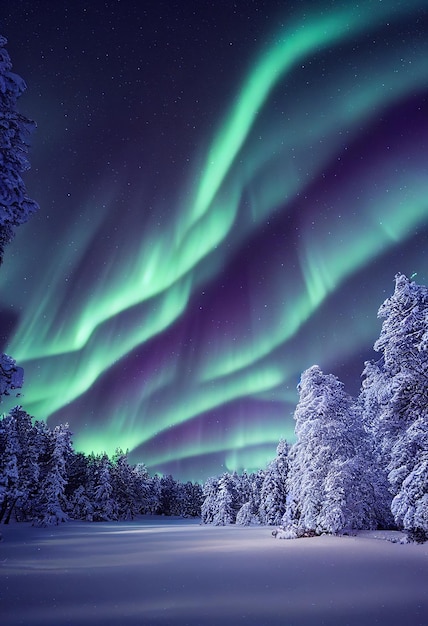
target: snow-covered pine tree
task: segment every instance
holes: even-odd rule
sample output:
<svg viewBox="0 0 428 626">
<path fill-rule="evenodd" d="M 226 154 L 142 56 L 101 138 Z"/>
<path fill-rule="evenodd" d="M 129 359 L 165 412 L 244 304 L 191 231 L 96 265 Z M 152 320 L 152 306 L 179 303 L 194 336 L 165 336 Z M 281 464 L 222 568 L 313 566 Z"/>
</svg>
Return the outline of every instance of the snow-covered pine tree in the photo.
<svg viewBox="0 0 428 626">
<path fill-rule="evenodd" d="M 260 520 L 263 524 L 272 525 L 280 525 L 285 512 L 286 505 L 289 446 L 285 440 L 281 439 L 277 447 L 276 457 L 269 465 L 266 471 L 261 490 L 261 499 L 259 509 Z"/>
<path fill-rule="evenodd" d="M 258 516 L 254 514 L 253 509 L 252 502 L 248 501 L 241 506 L 237 513 L 236 518 L 236 524 L 246 526 L 252 525 L 260 523 Z"/>
<path fill-rule="evenodd" d="M 11 240 L 18 225 L 25 223 L 38 208 L 37 204 L 28 197 L 21 174 L 29 169 L 29 162 L 27 158 L 28 148 L 28 136 L 35 126 L 35 124 L 17 111 L 17 101 L 26 88 L 24 80 L 12 71 L 12 65 L 9 54 L 6 49 L 7 41 L 6 37 L 0 36 L 0 265 L 3 258 L 4 248 Z"/>
<path fill-rule="evenodd" d="M 62 424 L 55 427 L 53 431 L 49 431 L 49 437 L 47 467 L 47 471 L 42 482 L 40 489 L 40 495 L 38 505 L 38 514 L 34 522 L 37 525 L 43 526 L 56 525 L 67 520 L 67 502 L 65 496 L 65 486 L 67 482 L 67 476 L 66 461 L 72 452 L 71 435 L 68 424 Z"/>
<path fill-rule="evenodd" d="M 84 486 L 82 484 L 73 491 L 72 495 L 68 502 L 68 514 L 71 519 L 78 520 L 93 521 L 94 508 L 87 494 Z"/>
<path fill-rule="evenodd" d="M 215 505 L 212 523 L 218 526 L 222 526 L 235 523 L 237 513 L 242 505 L 242 501 L 237 488 L 238 484 L 237 475 L 235 474 L 223 473 L 218 482 L 218 490 Z"/>
<path fill-rule="evenodd" d="M 117 504 L 114 498 L 112 482 L 112 465 L 107 453 L 99 455 L 91 455 L 90 460 L 90 465 L 91 481 L 89 491 L 90 500 L 93 507 L 93 521 L 107 521 L 116 520 L 118 516 L 118 509 Z"/>
<path fill-rule="evenodd" d="M 12 512 L 19 497 L 23 495 L 19 487 L 19 458 L 21 451 L 18 435 L 16 417 L 9 415 L 4 417 L 0 422 L 0 506 L 0 522 L 8 523 Z"/>
<path fill-rule="evenodd" d="M 132 474 L 132 481 L 133 481 L 135 497 L 138 504 L 138 508 L 137 513 L 148 513 L 150 508 L 151 488 L 151 480 L 146 467 L 144 463 L 139 463 L 131 468 Z"/>
<path fill-rule="evenodd" d="M 119 519 L 128 520 L 133 519 L 139 511 L 141 503 L 138 498 L 138 494 L 136 488 L 135 475 L 129 463 L 127 454 L 120 449 L 117 449 L 112 460 L 112 472 L 111 472 L 113 492 L 117 504 Z"/>
<path fill-rule="evenodd" d="M 316 364 L 304 372 L 298 387 L 300 398 L 295 413 L 297 440 L 289 457 L 288 498 L 283 522 L 286 528 L 285 536 L 300 536 L 325 533 L 338 533 L 346 529 L 376 528 L 378 523 L 373 480 L 374 470 L 357 403 L 344 390 L 343 385 L 334 375 L 324 375 Z"/>
<path fill-rule="evenodd" d="M 428 289 L 412 281 L 402 274 L 395 276 L 395 291 L 381 306 L 377 315 L 384 320 L 379 339 L 375 342 L 374 349 L 382 354 L 378 364 L 366 364 L 366 378 L 363 384 L 364 406 L 373 409 L 367 412 L 366 419 L 375 439 L 379 442 L 378 448 L 382 466 L 387 473 L 391 493 L 393 497 L 391 509 L 398 526 L 408 531 L 409 535 L 424 540 L 428 539 L 428 500 L 427 496 L 428 482 L 428 438 L 427 434 L 428 406 Z"/>
<path fill-rule="evenodd" d="M 39 451 L 37 443 L 37 433 L 36 429 L 32 424 L 32 418 L 21 406 L 17 406 L 10 410 L 10 416 L 15 419 L 20 450 L 20 454 L 18 458 L 19 480 L 19 487 L 21 494 L 18 499 L 15 506 L 15 515 L 18 520 L 22 521 L 32 519 L 32 515 L 33 503 L 40 489 L 40 483 Z"/>
<path fill-rule="evenodd" d="M 178 484 L 171 475 L 166 475 L 161 477 L 160 482 L 160 493 L 158 514 L 169 516 L 178 514 L 179 506 L 180 506 L 177 501 L 178 493 Z"/>
<path fill-rule="evenodd" d="M 213 523 L 214 517 L 216 511 L 217 503 L 217 499 L 219 487 L 219 477 L 209 477 L 205 482 L 203 486 L 203 500 L 201 508 L 201 519 L 202 523 L 207 524 Z"/>
<path fill-rule="evenodd" d="M 138 463 L 133 469 L 136 485 L 136 491 L 139 504 L 139 512 L 143 514 L 153 514 L 159 509 L 160 487 L 160 480 L 158 476 L 150 477 L 144 463 Z"/>
</svg>

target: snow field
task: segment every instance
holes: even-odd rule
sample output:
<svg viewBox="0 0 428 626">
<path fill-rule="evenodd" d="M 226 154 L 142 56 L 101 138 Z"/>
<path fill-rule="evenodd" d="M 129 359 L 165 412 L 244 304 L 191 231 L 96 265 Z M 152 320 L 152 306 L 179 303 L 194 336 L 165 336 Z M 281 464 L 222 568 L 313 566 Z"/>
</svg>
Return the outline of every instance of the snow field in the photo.
<svg viewBox="0 0 428 626">
<path fill-rule="evenodd" d="M 85 625 L 148 626 L 226 626 L 239 624 L 255 626 L 425 626 L 428 622 L 428 545 L 404 545 L 373 539 L 376 533 L 353 537 L 326 536 L 290 541 L 274 540 L 271 527 L 201 526 L 196 521 L 146 517 L 134 522 L 87 523 L 75 522 L 52 528 L 34 528 L 24 523 L 3 528 L 4 541 L 0 545 L 0 601 L 2 626 L 81 626 Z"/>
</svg>

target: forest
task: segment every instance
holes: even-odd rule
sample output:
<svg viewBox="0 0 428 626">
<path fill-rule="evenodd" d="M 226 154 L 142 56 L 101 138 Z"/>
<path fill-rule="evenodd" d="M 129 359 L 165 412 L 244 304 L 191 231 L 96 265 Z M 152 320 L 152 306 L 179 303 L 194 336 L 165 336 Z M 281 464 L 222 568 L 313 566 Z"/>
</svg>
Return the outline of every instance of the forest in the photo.
<svg viewBox="0 0 428 626">
<path fill-rule="evenodd" d="M 53 428 L 29 415 L 19 405 L 0 419 L 0 521 L 5 524 L 13 520 L 43 525 L 58 524 L 69 519 L 100 521 L 130 519 L 139 514 L 157 514 L 201 517 L 204 524 L 265 524 L 277 527 L 274 533 L 278 538 L 347 533 L 361 529 L 393 528 L 406 531 L 410 540 L 421 542 L 428 540 L 428 424 L 427 420 L 428 360 L 428 289 L 403 275 L 397 274 L 394 293 L 380 307 L 378 315 L 383 321 L 380 336 L 373 346 L 380 359 L 365 363 L 361 391 L 357 398 L 350 397 L 336 375 L 324 374 L 316 364 L 303 373 L 298 387 L 299 399 L 294 415 L 296 442 L 290 445 L 280 440 L 275 460 L 255 474 L 224 474 L 209 479 L 202 485 L 176 482 L 172 476 L 150 477 L 144 465 L 131 466 L 124 451 L 118 449 L 112 459 L 105 454 L 87 456 L 73 449 L 72 436 L 66 423 Z M 17 112 L 17 100 L 25 89 L 25 82 L 12 71 L 5 38 L 0 37 L 0 260 L 19 225 L 26 222 L 37 209 L 37 204 L 28 197 L 22 175 L 28 168 L 28 135 L 35 124 Z M 23 371 L 11 356 L 0 355 L 0 396 L 16 392 L 22 385 Z"/>
</svg>

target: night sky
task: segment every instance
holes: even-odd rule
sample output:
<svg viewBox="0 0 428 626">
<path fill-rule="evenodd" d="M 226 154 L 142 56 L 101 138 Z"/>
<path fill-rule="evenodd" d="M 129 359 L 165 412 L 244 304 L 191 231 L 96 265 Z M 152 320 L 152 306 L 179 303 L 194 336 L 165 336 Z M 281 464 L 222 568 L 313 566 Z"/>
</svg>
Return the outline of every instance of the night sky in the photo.
<svg viewBox="0 0 428 626">
<path fill-rule="evenodd" d="M 24 78 L 29 89 L 19 101 L 19 110 L 38 123 L 30 153 L 32 168 L 25 178 L 29 194 L 40 204 L 40 212 L 18 231 L 0 270 L 0 347 L 25 368 L 25 385 L 19 402 L 32 415 L 53 425 L 69 422 L 76 450 L 114 453 L 116 446 L 130 450 L 130 462 L 144 461 L 150 472 L 171 473 L 180 480 L 201 480 L 224 471 L 261 469 L 273 457 L 280 437 L 293 440 L 296 387 L 302 371 L 314 363 L 343 380 L 349 393 L 358 394 L 364 361 L 375 357 L 371 347 L 380 332 L 377 308 L 393 291 L 395 273 L 417 274 L 415 281 L 428 285 L 428 1 L 390 0 L 282 2 L 273 0 L 71 1 L 1 0 L 0 31 L 7 39 L 14 70 Z"/>
</svg>

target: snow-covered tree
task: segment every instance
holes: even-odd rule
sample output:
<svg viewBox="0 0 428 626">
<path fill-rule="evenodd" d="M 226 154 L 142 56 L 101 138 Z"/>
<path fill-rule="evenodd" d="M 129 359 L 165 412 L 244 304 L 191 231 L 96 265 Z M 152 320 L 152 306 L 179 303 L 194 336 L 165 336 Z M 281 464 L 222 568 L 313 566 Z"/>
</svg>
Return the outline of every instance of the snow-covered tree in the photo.
<svg viewBox="0 0 428 626">
<path fill-rule="evenodd" d="M 298 387 L 300 398 L 295 413 L 297 441 L 289 457 L 290 463 L 287 504 L 283 521 L 289 536 L 302 536 L 306 534 L 339 533 L 345 529 L 376 528 L 378 524 L 378 514 L 376 506 L 376 493 L 373 485 L 375 471 L 357 403 L 344 391 L 343 385 L 334 375 L 324 375 L 318 366 L 313 366 L 303 373 Z"/>
<path fill-rule="evenodd" d="M 155 514 L 159 508 L 160 494 L 160 478 L 156 475 L 152 477 L 149 475 L 146 467 L 143 463 L 139 463 L 134 468 L 134 473 L 136 477 L 138 497 L 140 502 L 140 512 L 146 514 Z"/>
<path fill-rule="evenodd" d="M 202 495 L 202 487 L 198 484 L 189 481 L 185 483 L 179 483 L 178 487 L 177 506 L 178 515 L 185 517 L 199 517 L 201 514 L 201 507 L 203 498 Z"/>
<path fill-rule="evenodd" d="M 218 490 L 214 510 L 212 523 L 215 525 L 222 526 L 235 523 L 237 513 L 242 505 L 242 500 L 238 490 L 238 478 L 236 474 L 223 473 L 218 482 Z"/>
<path fill-rule="evenodd" d="M 0 521 L 1 523 L 6 515 L 5 523 L 8 523 L 13 509 L 18 499 L 22 494 L 19 487 L 19 457 L 21 453 L 21 449 L 18 436 L 16 418 L 9 415 L 2 419 L 0 423 L 0 443 L 1 447 L 0 464 Z"/>
<path fill-rule="evenodd" d="M 17 519 L 24 520 L 28 520 L 32 518 L 33 503 L 36 498 L 40 488 L 39 480 L 40 476 L 39 453 L 37 434 L 37 429 L 32 424 L 32 417 L 20 406 L 16 406 L 11 410 L 9 414 L 16 422 L 16 426 L 20 450 L 18 459 L 19 475 L 19 487 L 21 494 L 16 502 L 15 509 L 15 515 Z"/>
<path fill-rule="evenodd" d="M 171 475 L 166 475 L 161 477 L 160 482 L 160 492 L 158 513 L 162 515 L 178 515 L 179 505 L 177 502 L 178 492 L 178 484 Z"/>
<path fill-rule="evenodd" d="M 408 427 L 405 434 L 398 439 L 392 450 L 392 458 L 390 464 L 389 480 L 396 493 L 391 506 L 391 510 L 398 526 L 406 530 L 410 538 L 420 542 L 428 540 L 428 419 L 418 419 Z"/>
<path fill-rule="evenodd" d="M 366 363 L 362 394 L 366 415 L 366 421 L 378 445 L 380 464 L 388 476 L 389 487 L 393 498 L 391 508 L 397 525 L 418 536 L 428 538 L 428 527 L 426 510 L 428 477 L 427 470 L 428 440 L 427 436 L 428 402 L 428 289 L 415 283 L 402 274 L 395 276 L 395 291 L 381 306 L 378 315 L 383 321 L 379 339 L 375 342 L 374 349 L 382 355 L 377 363 Z"/>
<path fill-rule="evenodd" d="M 70 518 L 76 520 L 93 521 L 94 513 L 94 508 L 91 501 L 88 496 L 84 486 L 80 485 L 77 489 L 74 490 L 68 504 L 68 510 Z"/>
<path fill-rule="evenodd" d="M 36 430 L 31 421 L 31 417 L 18 405 L 0 420 L 0 522 L 8 523 L 13 513 L 17 519 L 22 520 L 31 519 L 34 499 L 39 490 L 39 450 L 36 437 Z"/>
<path fill-rule="evenodd" d="M 213 523 L 214 517 L 216 511 L 217 505 L 217 499 L 219 487 L 219 477 L 209 477 L 205 482 L 203 488 L 203 502 L 201 508 L 201 517 L 202 523 L 207 524 Z"/>
<path fill-rule="evenodd" d="M 27 158 L 28 148 L 28 136 L 35 124 L 17 111 L 17 101 L 26 88 L 24 80 L 12 71 L 12 64 L 8 53 L 5 47 L 7 43 L 6 38 L 0 36 L 0 264 L 2 260 L 5 246 L 10 242 L 18 225 L 25 223 L 38 207 L 36 203 L 28 197 L 22 177 L 22 173 L 29 169 L 29 163 Z"/>
<path fill-rule="evenodd" d="M 147 468 L 144 463 L 139 463 L 132 467 L 132 478 L 134 486 L 134 491 L 136 500 L 138 507 L 138 513 L 153 513 L 158 506 L 158 498 L 155 492 L 155 485 L 148 473 Z"/>
<path fill-rule="evenodd" d="M 134 472 L 128 461 L 127 453 L 124 453 L 121 449 L 117 449 L 112 460 L 112 469 L 111 473 L 114 498 L 117 504 L 119 519 L 129 520 L 134 518 L 140 509 L 141 503 L 138 499 L 138 493 L 136 489 L 136 477 Z"/>
<path fill-rule="evenodd" d="M 249 500 L 241 506 L 237 513 L 236 518 L 236 524 L 246 526 L 252 525 L 260 523 L 259 517 L 253 512 L 253 508 L 252 504 Z"/>
<path fill-rule="evenodd" d="M 114 498 L 112 482 L 112 464 L 106 453 L 96 456 L 92 455 L 90 464 L 91 478 L 90 498 L 93 508 L 93 521 L 109 521 L 117 519 L 118 515 L 118 510 L 117 503 Z"/>
<path fill-rule="evenodd" d="M 34 521 L 35 524 L 43 526 L 58 524 L 67 520 L 67 504 L 65 496 L 65 486 L 67 482 L 66 459 L 71 453 L 72 448 L 71 439 L 71 435 L 68 424 L 61 424 L 49 432 L 50 440 L 48 448 L 48 456 L 47 471 L 40 486 L 39 509 L 37 517 Z"/>
<path fill-rule="evenodd" d="M 222 526 L 235 523 L 237 511 L 235 501 L 233 497 L 233 487 L 232 487 L 230 474 L 226 473 L 220 477 L 215 512 L 213 518 L 213 525 Z"/>
<path fill-rule="evenodd" d="M 259 511 L 261 522 L 268 525 L 280 525 L 284 515 L 286 506 L 289 446 L 286 441 L 282 439 L 278 444 L 276 457 L 269 465 L 266 471 L 261 490 L 261 495 Z"/>
</svg>

